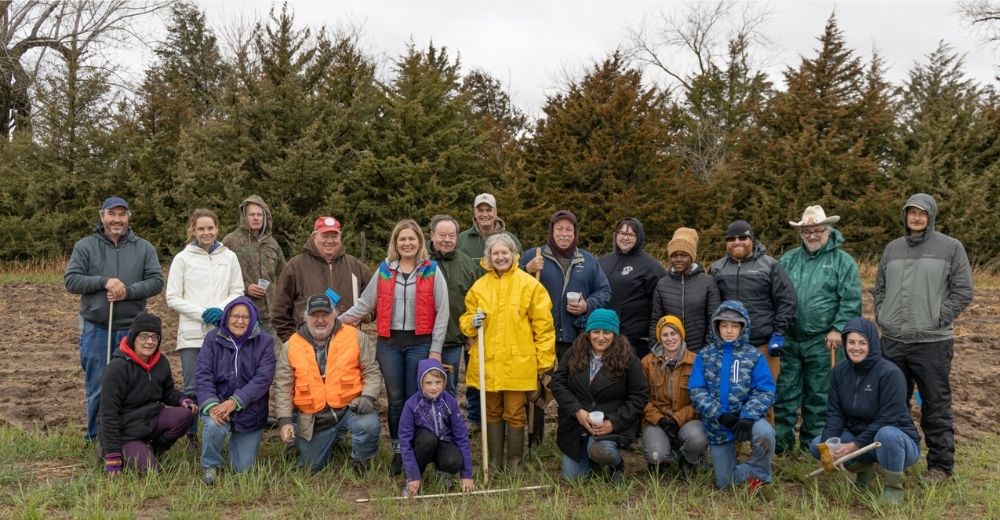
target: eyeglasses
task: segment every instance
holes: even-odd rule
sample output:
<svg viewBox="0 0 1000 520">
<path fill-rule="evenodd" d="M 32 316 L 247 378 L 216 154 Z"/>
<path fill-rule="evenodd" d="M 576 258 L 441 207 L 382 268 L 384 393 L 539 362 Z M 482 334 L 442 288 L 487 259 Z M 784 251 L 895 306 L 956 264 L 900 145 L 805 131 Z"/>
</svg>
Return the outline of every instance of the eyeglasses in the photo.
<svg viewBox="0 0 1000 520">
<path fill-rule="evenodd" d="M 634 239 L 638 237 L 636 233 L 628 232 L 618 232 L 617 235 L 622 238 Z"/>
<path fill-rule="evenodd" d="M 239 315 L 231 314 L 229 319 L 235 322 L 247 322 L 251 319 L 249 315 Z"/>
<path fill-rule="evenodd" d="M 149 341 L 160 342 L 160 335 L 155 333 L 148 333 L 145 332 L 137 334 L 136 339 L 140 342 L 145 342 Z"/>
<path fill-rule="evenodd" d="M 738 236 L 736 237 L 728 237 L 725 239 L 727 243 L 730 243 L 736 241 L 746 241 L 750 240 L 750 236 Z"/>
<path fill-rule="evenodd" d="M 825 228 L 821 228 L 817 229 L 812 229 L 808 230 L 804 228 L 800 233 L 802 237 L 809 237 L 813 236 L 817 237 L 821 236 L 826 232 Z"/>
</svg>

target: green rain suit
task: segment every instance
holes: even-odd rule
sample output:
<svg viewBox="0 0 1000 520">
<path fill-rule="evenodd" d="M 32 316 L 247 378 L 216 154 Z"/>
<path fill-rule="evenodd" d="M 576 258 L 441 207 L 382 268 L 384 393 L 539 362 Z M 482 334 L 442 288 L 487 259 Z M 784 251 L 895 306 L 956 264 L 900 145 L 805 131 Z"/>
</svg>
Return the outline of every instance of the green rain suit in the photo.
<svg viewBox="0 0 1000 520">
<path fill-rule="evenodd" d="M 803 245 L 783 255 L 779 262 L 785 269 L 795 289 L 798 303 L 794 330 L 786 340 L 784 351 L 780 359 L 781 371 L 778 380 L 774 407 L 775 417 L 776 448 L 779 452 L 794 448 L 797 411 L 801 406 L 802 423 L 799 435 L 799 445 L 806 450 L 811 440 L 822 433 L 826 416 L 827 396 L 831 371 L 829 350 L 826 346 L 826 334 L 832 330 L 842 331 L 848 320 L 862 315 L 861 286 L 858 267 L 854 259 L 840 248 L 845 241 L 838 230 L 832 229 L 826 244 L 812 254 Z"/>
</svg>

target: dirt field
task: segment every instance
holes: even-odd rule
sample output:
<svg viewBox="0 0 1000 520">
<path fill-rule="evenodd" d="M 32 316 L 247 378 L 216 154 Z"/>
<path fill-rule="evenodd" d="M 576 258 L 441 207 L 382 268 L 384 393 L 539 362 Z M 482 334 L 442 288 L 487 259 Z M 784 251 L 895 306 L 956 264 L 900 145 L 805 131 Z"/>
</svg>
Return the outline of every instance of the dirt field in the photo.
<svg viewBox="0 0 1000 520">
<path fill-rule="evenodd" d="M 72 423 L 84 431 L 83 378 L 78 355 L 78 298 L 67 293 L 61 285 L 23 284 L 0 284 L 4 296 L 0 302 L 0 397 L 0 420 L 23 428 L 60 428 Z M 996 369 L 998 354 L 996 346 L 1000 337 L 1000 290 L 977 290 L 974 303 L 962 314 L 957 323 L 955 357 L 952 372 L 956 433 L 963 438 L 999 430 L 1000 415 L 996 414 L 995 404 L 1000 397 L 1000 378 Z M 164 319 L 164 346 L 177 378 L 180 382 L 180 360 L 172 348 L 175 341 L 176 315 L 167 308 L 162 295 L 152 301 L 152 311 Z M 866 296 L 865 315 L 872 315 L 870 296 Z"/>
</svg>

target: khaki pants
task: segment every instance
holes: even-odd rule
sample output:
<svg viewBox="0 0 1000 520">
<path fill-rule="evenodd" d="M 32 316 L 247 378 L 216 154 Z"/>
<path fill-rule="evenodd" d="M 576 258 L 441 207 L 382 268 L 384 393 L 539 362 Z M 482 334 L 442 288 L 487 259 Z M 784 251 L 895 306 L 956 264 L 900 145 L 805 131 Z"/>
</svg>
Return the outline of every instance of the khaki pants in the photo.
<svg viewBox="0 0 1000 520">
<path fill-rule="evenodd" d="M 777 381 L 780 374 L 780 357 L 773 357 L 768 354 L 768 345 L 765 344 L 756 348 L 766 360 L 776 386 L 777 386 Z M 775 421 L 774 409 L 772 405 L 768 410 L 766 418 L 769 423 L 774 427 Z"/>
<path fill-rule="evenodd" d="M 516 429 L 521 429 L 525 427 L 526 420 L 525 405 L 527 401 L 527 392 L 523 391 L 502 391 L 498 392 L 486 392 L 486 404 L 487 422 L 492 423 L 502 421 L 506 423 L 509 428 Z"/>
</svg>

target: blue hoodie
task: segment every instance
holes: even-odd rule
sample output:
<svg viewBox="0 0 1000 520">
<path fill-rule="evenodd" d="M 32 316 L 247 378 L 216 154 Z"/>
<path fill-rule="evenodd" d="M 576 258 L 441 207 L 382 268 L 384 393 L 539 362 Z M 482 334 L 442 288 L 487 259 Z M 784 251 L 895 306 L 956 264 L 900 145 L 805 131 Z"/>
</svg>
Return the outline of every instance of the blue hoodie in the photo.
<svg viewBox="0 0 1000 520">
<path fill-rule="evenodd" d="M 764 418 L 775 399 L 775 384 L 765 358 L 750 344 L 751 322 L 747 309 L 738 301 L 728 300 L 721 303 L 712 318 L 708 345 L 698 352 L 689 381 L 689 389 L 691 400 L 705 427 L 710 443 L 717 445 L 732 442 L 734 438 L 730 430 L 718 422 L 719 417 L 726 412 L 734 413 L 741 419 L 758 420 Z M 739 337 L 734 342 L 724 342 L 718 338 L 717 327 L 720 314 L 727 310 L 737 311 L 743 317 L 746 324 L 742 329 Z"/>
<path fill-rule="evenodd" d="M 845 430 L 855 436 L 860 447 L 870 444 L 881 426 L 895 426 L 919 444 L 920 438 L 912 420 L 907 403 L 905 379 L 899 368 L 889 360 L 882 358 L 879 334 L 874 324 L 862 318 L 854 318 L 848 322 L 843 331 L 844 359 L 838 363 L 832 372 L 828 394 L 827 417 L 821 440 L 841 436 Z M 869 345 L 868 356 L 858 364 L 846 357 L 847 334 L 853 331 L 866 337 Z"/>
<path fill-rule="evenodd" d="M 402 459 L 408 481 L 421 480 L 421 472 L 412 447 L 419 428 L 435 434 L 439 441 L 449 442 L 457 446 L 462 455 L 463 462 L 460 477 L 464 479 L 472 478 L 472 457 L 465 420 L 461 413 L 457 400 L 445 390 L 434 399 L 426 397 L 420 388 L 420 383 L 428 372 L 434 370 L 440 371 L 443 375 L 447 375 L 440 361 L 433 359 L 419 360 L 417 371 L 418 377 L 418 390 L 405 402 L 400 421 L 398 431 Z"/>
</svg>

